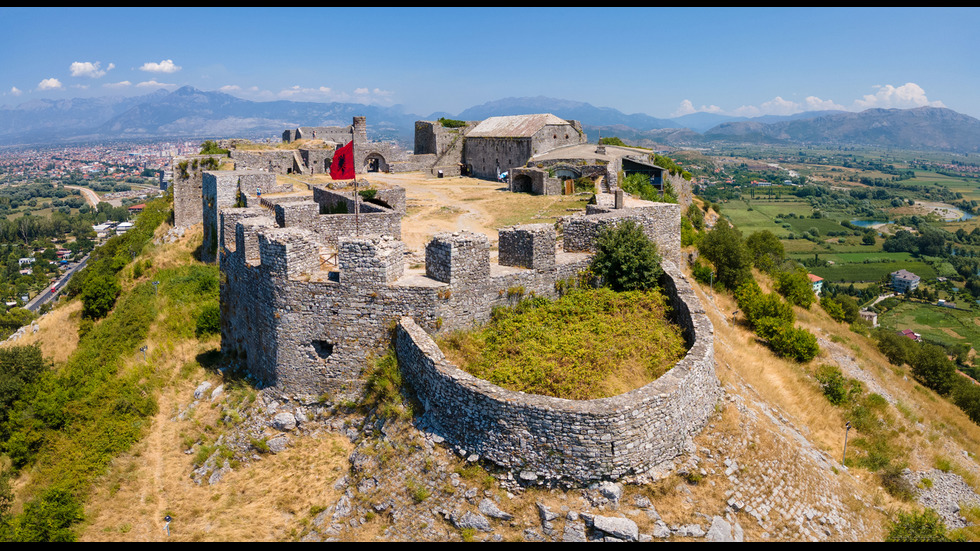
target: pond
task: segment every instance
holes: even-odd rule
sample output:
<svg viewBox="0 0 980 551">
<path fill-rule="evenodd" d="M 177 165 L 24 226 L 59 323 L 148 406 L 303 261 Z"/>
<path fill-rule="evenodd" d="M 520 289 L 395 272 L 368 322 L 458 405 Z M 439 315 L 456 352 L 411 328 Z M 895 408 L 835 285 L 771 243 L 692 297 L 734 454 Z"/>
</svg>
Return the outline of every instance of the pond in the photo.
<svg viewBox="0 0 980 551">
<path fill-rule="evenodd" d="M 885 224 L 894 223 L 894 221 L 868 220 L 852 220 L 849 222 L 855 226 L 864 228 L 869 227 L 880 224 Z"/>
</svg>

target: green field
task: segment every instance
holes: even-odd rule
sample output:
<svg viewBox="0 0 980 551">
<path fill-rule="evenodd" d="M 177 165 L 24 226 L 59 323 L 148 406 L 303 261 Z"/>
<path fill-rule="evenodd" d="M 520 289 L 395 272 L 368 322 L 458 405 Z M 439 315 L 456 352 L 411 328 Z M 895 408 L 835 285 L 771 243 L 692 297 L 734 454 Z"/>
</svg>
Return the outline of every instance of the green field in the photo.
<svg viewBox="0 0 980 551">
<path fill-rule="evenodd" d="M 877 281 L 900 269 L 905 269 L 919 276 L 924 280 L 934 279 L 936 275 L 935 271 L 929 264 L 919 261 L 908 261 L 906 262 L 891 262 L 836 264 L 832 266 L 827 266 L 808 268 L 811 272 L 831 282 L 870 282 Z"/>
<path fill-rule="evenodd" d="M 759 231 L 768 230 L 780 237 L 785 237 L 790 231 L 799 232 L 806 230 L 788 230 L 773 221 L 780 215 L 791 212 L 801 216 L 809 216 L 814 211 L 807 201 L 794 199 L 767 201 L 731 201 L 725 204 L 722 211 L 732 224 L 742 232 L 743 236 L 747 236 Z M 823 222 L 821 219 L 804 219 L 799 221 Z M 842 229 L 838 223 L 837 228 Z"/>
<path fill-rule="evenodd" d="M 908 329 L 920 334 L 925 339 L 950 344 L 969 344 L 975 348 L 980 347 L 980 327 L 972 311 L 959 310 L 916 302 L 905 302 L 879 316 L 879 323 L 887 329 L 897 331 Z"/>
</svg>

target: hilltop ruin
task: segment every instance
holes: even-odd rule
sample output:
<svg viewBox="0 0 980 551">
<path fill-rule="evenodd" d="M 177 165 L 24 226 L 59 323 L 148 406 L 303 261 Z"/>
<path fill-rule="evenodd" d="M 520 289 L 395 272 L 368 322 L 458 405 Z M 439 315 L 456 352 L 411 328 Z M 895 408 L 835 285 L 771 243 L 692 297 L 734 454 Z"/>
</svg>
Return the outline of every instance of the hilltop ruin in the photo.
<svg viewBox="0 0 980 551">
<path fill-rule="evenodd" d="M 584 213 L 561 218 L 558 224 L 527 224 L 498 229 L 498 260 L 492 263 L 488 236 L 471 232 L 439 233 L 424 247 L 424 266 L 406 267 L 407 246 L 400 239 L 406 199 L 403 188 L 377 189 L 370 198 L 349 191 L 314 185 L 312 196 L 278 195 L 274 173 L 252 169 L 201 172 L 201 221 L 206 225 L 202 256 L 218 261 L 224 278 L 220 293 L 223 352 L 238 359 L 255 380 L 285 396 L 305 402 L 355 399 L 365 386 L 361 374 L 369 360 L 394 346 L 401 368 L 424 406 L 423 418 L 452 444 L 478 454 L 525 480 L 580 482 L 638 475 L 680 453 L 685 440 L 703 427 L 721 391 L 715 375 L 711 325 L 686 279 L 676 267 L 680 259 L 680 204 L 644 202 L 641 206 L 626 207 L 621 190 L 604 195 Z M 662 378 L 637 390 L 612 398 L 580 402 L 514 393 L 476 379 L 447 364 L 428 334 L 471 327 L 488 319 L 493 308 L 513 304 L 523 294 L 554 298 L 562 281 L 574 278 L 588 266 L 599 231 L 626 219 L 635 220 L 656 243 L 664 259 L 665 287 L 689 348 L 687 356 Z M 284 138 L 312 134 L 312 130 L 302 128 Z"/>
</svg>

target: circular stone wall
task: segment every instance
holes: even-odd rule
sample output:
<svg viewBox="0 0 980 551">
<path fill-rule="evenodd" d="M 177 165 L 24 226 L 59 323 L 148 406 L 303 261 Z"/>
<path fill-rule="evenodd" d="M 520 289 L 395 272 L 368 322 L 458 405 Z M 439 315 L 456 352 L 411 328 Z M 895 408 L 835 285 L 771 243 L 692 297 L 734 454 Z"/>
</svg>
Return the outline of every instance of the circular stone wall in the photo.
<svg viewBox="0 0 980 551">
<path fill-rule="evenodd" d="M 470 375 L 447 361 L 432 339 L 410 318 L 401 318 L 394 341 L 401 368 L 424 408 L 424 416 L 435 432 L 454 445 L 513 472 L 525 480 L 581 484 L 604 479 L 616 479 L 644 473 L 681 453 L 686 440 L 702 429 L 722 393 L 714 365 L 713 328 L 688 281 L 673 264 L 665 261 L 665 294 L 670 298 L 676 322 L 682 327 L 689 346 L 686 356 L 658 380 L 640 388 L 615 397 L 584 401 L 561 399 L 507 390 Z"/>
</svg>

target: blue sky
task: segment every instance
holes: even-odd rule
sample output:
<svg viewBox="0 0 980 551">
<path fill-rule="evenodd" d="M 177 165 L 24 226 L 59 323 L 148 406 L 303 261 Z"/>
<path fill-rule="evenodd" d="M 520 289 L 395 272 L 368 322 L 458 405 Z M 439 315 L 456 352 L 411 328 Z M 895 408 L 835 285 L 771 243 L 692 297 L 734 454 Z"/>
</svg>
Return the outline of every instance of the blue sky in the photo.
<svg viewBox="0 0 980 551">
<path fill-rule="evenodd" d="M 220 90 L 249 100 L 340 101 L 402 106 L 406 112 L 424 116 L 439 110 L 455 114 L 468 107 L 507 97 L 546 96 L 668 118 L 696 111 L 752 116 L 831 108 L 857 110 L 872 107 L 943 106 L 980 119 L 980 9 L 974 8 L 541 8 L 436 9 L 234 8 L 0 8 L 0 105 L 14 106 L 31 100 L 145 93 L 188 85 L 204 90 Z"/>
</svg>

